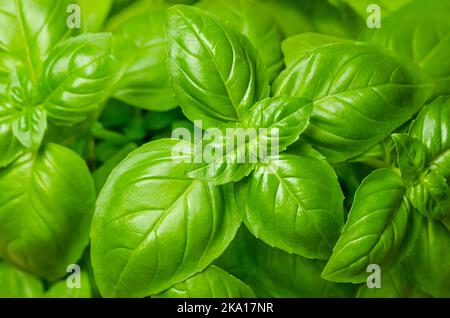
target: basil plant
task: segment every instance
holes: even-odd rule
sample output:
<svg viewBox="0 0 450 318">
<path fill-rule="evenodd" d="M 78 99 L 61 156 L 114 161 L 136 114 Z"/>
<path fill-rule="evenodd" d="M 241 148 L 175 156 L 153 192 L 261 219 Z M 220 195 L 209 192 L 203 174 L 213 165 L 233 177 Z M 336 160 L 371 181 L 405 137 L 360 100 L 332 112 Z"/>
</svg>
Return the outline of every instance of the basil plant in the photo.
<svg viewBox="0 0 450 318">
<path fill-rule="evenodd" d="M 93 297 L 214 298 L 303 297 L 450 297 L 450 74 L 450 3 L 445 0 L 356 0 L 200 0 L 17 0 L 0 2 L 0 297 L 88 298 Z"/>
</svg>

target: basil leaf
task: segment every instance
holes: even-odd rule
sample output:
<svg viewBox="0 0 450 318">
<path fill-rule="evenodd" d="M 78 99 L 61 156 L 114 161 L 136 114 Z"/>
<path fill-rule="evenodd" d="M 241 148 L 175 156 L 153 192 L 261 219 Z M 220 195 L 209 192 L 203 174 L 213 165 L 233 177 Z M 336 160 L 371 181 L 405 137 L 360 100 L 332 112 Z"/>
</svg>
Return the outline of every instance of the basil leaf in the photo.
<svg viewBox="0 0 450 318">
<path fill-rule="evenodd" d="M 320 47 L 302 56 L 284 70 L 275 82 L 273 91 L 276 96 L 300 96 L 312 100 L 314 105 L 309 127 L 302 136 L 326 156 L 329 161 L 336 162 L 343 161 L 360 154 L 384 139 L 395 129 L 408 120 L 423 105 L 427 91 L 421 84 L 419 73 L 416 69 L 403 64 L 371 46 L 357 43 L 341 43 Z M 363 66 L 364 72 L 357 71 Z"/>
<path fill-rule="evenodd" d="M 185 6 L 174 6 L 167 10 L 168 17 L 166 27 L 168 42 L 168 66 L 172 84 L 176 97 L 186 116 L 192 121 L 201 119 L 204 128 L 216 127 L 223 122 L 239 122 L 251 106 L 256 102 L 268 96 L 268 81 L 265 75 L 264 66 L 259 54 L 247 38 L 205 11 L 196 8 Z"/>
<path fill-rule="evenodd" d="M 244 125 L 251 128 L 260 129 L 262 128 L 267 129 L 267 134 L 262 136 L 260 141 L 270 149 L 274 143 L 278 143 L 279 151 L 284 151 L 287 147 L 295 142 L 308 125 L 313 105 L 309 100 L 303 98 L 281 97 L 271 97 L 263 100 L 255 104 L 249 111 L 244 121 Z"/>
<path fill-rule="evenodd" d="M 418 140 L 406 134 L 393 134 L 392 137 L 395 143 L 398 158 L 397 158 L 399 167 L 401 171 L 403 181 L 406 183 L 413 183 L 417 181 L 421 174 L 424 170 L 426 166 L 427 154 L 427 150 L 425 146 Z"/>
<path fill-rule="evenodd" d="M 185 174 L 190 165 L 180 161 L 191 158 L 190 153 L 177 157 L 175 150 L 181 141 L 162 139 L 145 145 L 133 152 L 113 170 L 99 196 L 91 231 L 92 252 L 91 256 L 96 282 L 102 295 L 108 297 L 118 296 L 141 297 L 159 293 L 203 270 L 216 258 L 220 255 L 234 236 L 241 222 L 236 211 L 227 204 L 229 193 L 224 188 L 214 186 L 205 182 L 189 179 Z"/>
<path fill-rule="evenodd" d="M 270 82 L 274 80 L 283 67 L 283 56 L 280 47 L 282 39 L 282 33 L 278 25 L 271 14 L 257 1 L 251 0 L 244 1 L 240 0 L 202 0 L 195 5 L 200 8 L 208 11 L 228 22 L 237 30 L 248 37 L 250 41 L 260 53 L 264 64 L 266 67 L 267 75 Z"/>
<path fill-rule="evenodd" d="M 88 242 L 90 219 L 94 208 L 95 194 L 93 182 L 85 162 L 71 150 L 55 144 L 47 144 L 35 154 L 26 154 L 7 167 L 0 170 L 0 230 L 0 248 L 5 259 L 17 266 L 44 278 L 53 279 L 60 277 L 65 274 L 66 266 L 75 262 L 81 257 L 82 253 Z"/>
<path fill-rule="evenodd" d="M 307 33 L 303 33 L 290 37 L 286 39 L 282 42 L 282 49 L 284 56 L 284 60 L 287 66 L 291 64 L 298 58 L 306 54 L 311 52 L 320 47 L 332 44 L 339 43 L 352 43 L 349 40 L 329 35 L 311 32 Z"/>
<path fill-rule="evenodd" d="M 445 0 L 435 0 L 433 1 L 414 1 L 403 7 L 382 21 L 382 28 L 376 29 L 368 29 L 361 34 L 361 39 L 384 47 L 396 55 L 403 59 L 408 58 L 423 69 L 430 79 L 434 86 L 433 96 L 437 97 L 443 94 L 450 93 L 450 63 L 447 58 L 450 47 L 449 37 L 450 21 L 449 17 L 450 3 Z"/>
<path fill-rule="evenodd" d="M 322 274 L 325 279 L 338 282 L 344 282 L 361 283 L 366 281 L 368 275 L 366 271 L 368 265 L 376 264 L 387 270 L 398 257 L 404 244 L 408 229 L 408 214 L 410 210 L 410 204 L 404 196 L 405 190 L 400 176 L 388 169 L 378 169 L 365 178 L 356 192 L 354 202 L 349 214 L 341 236 L 333 249 L 333 253 Z"/>
<path fill-rule="evenodd" d="M 213 265 L 209 265 L 206 269 L 182 282 L 177 284 L 160 294 L 152 297 L 159 298 L 252 298 L 256 297 L 253 291 L 244 283 L 235 277 L 221 269 Z"/>
<path fill-rule="evenodd" d="M 131 105 L 148 110 L 161 111 L 165 111 L 173 108 L 177 106 L 169 81 L 169 76 L 166 65 L 167 54 L 166 51 L 166 40 L 164 32 L 164 28 L 167 5 L 148 1 L 139 1 L 122 12 L 110 20 L 107 29 L 115 34 L 123 37 L 134 43 L 137 48 L 136 54 L 131 64 L 117 85 L 114 93 L 114 97 Z"/>
<path fill-rule="evenodd" d="M 22 145 L 14 135 L 13 130 L 13 122 L 17 115 L 17 111 L 6 98 L 6 97 L 0 94 L 0 168 L 8 165 L 20 156 L 24 150 L 24 148 Z"/>
<path fill-rule="evenodd" d="M 80 275 L 80 288 L 75 287 L 70 289 L 67 284 L 67 279 L 70 279 L 70 277 L 66 279 L 60 281 L 52 285 L 49 290 L 45 294 L 45 298 L 92 298 L 92 293 L 89 278 L 86 273 L 82 272 Z"/>
<path fill-rule="evenodd" d="M 344 38 L 356 38 L 366 26 L 360 18 L 348 7 L 344 6 L 337 8 L 328 3 L 328 1 L 323 1 L 307 0 L 305 5 L 304 12 L 310 19 L 315 32 L 327 34 Z"/>
<path fill-rule="evenodd" d="M 431 169 L 436 171 L 444 177 L 449 178 L 450 176 L 450 96 L 440 97 L 430 104 L 425 106 L 411 126 L 409 134 L 418 139 L 427 147 L 429 155 L 428 161 Z"/>
<path fill-rule="evenodd" d="M 63 13 L 71 2 L 68 0 L 50 0 L 46 1 L 34 0 L 16 0 L 14 1 L 2 1 L 0 4 L 0 52 L 5 54 L 9 58 L 6 62 L 10 69 L 14 69 L 18 64 L 22 67 L 35 85 L 39 82 L 42 69 L 42 64 L 52 48 L 60 41 L 69 35 L 70 31 L 66 26 L 66 17 Z"/>
<path fill-rule="evenodd" d="M 333 169 L 323 160 L 303 154 L 292 154 L 288 151 L 280 155 L 278 159 L 259 164 L 249 178 L 245 179 L 236 185 L 237 202 L 245 223 L 253 234 L 268 244 L 290 253 L 294 253 L 310 258 L 327 259 L 330 255 L 334 244 L 338 238 L 343 222 L 343 196 Z"/>
<path fill-rule="evenodd" d="M 416 213 L 413 219 L 419 225 L 419 239 L 415 240 L 412 251 L 403 263 L 407 274 L 415 285 L 424 292 L 434 297 L 450 297 L 449 283 L 450 279 L 450 271 L 448 265 L 450 262 L 450 256 L 448 252 L 448 247 L 450 244 L 450 232 L 441 222 L 430 220 Z"/>
<path fill-rule="evenodd" d="M 429 171 L 421 177 L 418 183 L 409 187 L 408 186 L 407 195 L 413 205 L 420 213 L 429 218 L 435 220 L 440 220 L 450 215 L 450 190 L 448 185 L 446 179 L 435 171 Z"/>
<path fill-rule="evenodd" d="M 24 147 L 29 148 L 36 150 L 40 147 L 47 127 L 47 122 L 46 113 L 42 107 L 35 107 L 37 108 L 25 109 L 23 110 L 18 117 L 15 118 L 12 125 L 12 129 L 15 136 L 21 143 Z"/>
<path fill-rule="evenodd" d="M 22 271 L 4 262 L 0 262 L 0 298 L 37 298 L 41 297 L 44 291 L 44 287 L 42 282 L 37 278 L 28 273 Z"/>
<path fill-rule="evenodd" d="M 82 35 L 66 40 L 54 48 L 44 66 L 44 71 L 39 88 L 44 98 L 42 104 L 51 120 L 60 124 L 71 125 L 83 121 L 89 113 L 97 109 L 97 105 L 109 96 L 113 86 L 121 76 L 133 51 L 127 42 L 122 39 L 114 37 L 110 34 L 104 33 Z"/>
<path fill-rule="evenodd" d="M 290 254 L 279 249 L 271 247 L 267 245 L 250 234 L 246 228 L 242 226 L 235 238 L 225 252 L 215 263 L 220 267 L 226 270 L 246 283 L 254 290 L 258 297 L 334 297 L 351 297 L 354 293 L 352 284 L 338 284 L 324 280 L 320 275 L 325 264 L 323 261 L 308 259 L 295 254 Z"/>
</svg>

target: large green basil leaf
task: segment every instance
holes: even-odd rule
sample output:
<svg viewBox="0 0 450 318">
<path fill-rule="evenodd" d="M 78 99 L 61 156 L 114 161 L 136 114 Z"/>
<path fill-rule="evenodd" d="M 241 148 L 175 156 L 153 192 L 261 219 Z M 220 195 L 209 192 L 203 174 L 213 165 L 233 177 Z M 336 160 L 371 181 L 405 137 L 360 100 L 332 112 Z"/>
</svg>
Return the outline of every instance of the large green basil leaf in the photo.
<svg viewBox="0 0 450 318">
<path fill-rule="evenodd" d="M 126 41 L 107 33 L 81 35 L 67 40 L 61 43 L 54 48 L 44 66 L 44 70 L 40 85 L 40 91 L 44 98 L 42 103 L 49 117 L 54 121 L 61 124 L 73 124 L 83 121 L 89 113 L 97 109 L 97 104 L 101 102 L 111 94 L 111 90 L 123 73 L 133 54 L 132 46 Z"/>
<path fill-rule="evenodd" d="M 244 283 L 230 274 L 214 265 L 210 265 L 203 271 L 189 278 L 183 282 L 177 284 L 162 293 L 155 296 L 157 298 L 254 298 L 255 296 L 254 292 Z"/>
<path fill-rule="evenodd" d="M 211 12 L 226 21 L 231 23 L 234 28 L 248 37 L 251 42 L 260 53 L 263 61 L 266 67 L 267 75 L 270 82 L 274 80 L 283 67 L 283 56 L 281 50 L 282 33 L 278 25 L 273 17 L 258 1 L 252 0 L 203 0 L 196 4 L 200 8 Z"/>
<path fill-rule="evenodd" d="M 378 169 L 365 178 L 356 192 L 353 205 L 350 211 L 341 236 L 333 249 L 333 253 L 324 270 L 322 276 L 330 281 L 360 283 L 365 282 L 368 276 L 366 270 L 368 265 L 377 264 L 386 270 L 400 258 L 399 254 L 403 254 L 405 243 L 408 237 L 408 217 L 410 209 L 410 204 L 404 196 L 406 190 L 400 176 L 388 169 Z"/>
<path fill-rule="evenodd" d="M 43 283 L 39 279 L 32 275 L 28 273 L 22 271 L 4 262 L 0 262 L 0 298 L 35 298 L 42 297 L 44 291 L 44 287 Z"/>
<path fill-rule="evenodd" d="M 94 207 L 95 193 L 92 178 L 84 161 L 72 151 L 64 147 L 54 144 L 47 144 L 35 154 L 29 153 L 21 157 L 12 164 L 0 170 L 0 230 L 0 248 L 5 259 L 21 268 L 47 279 L 54 279 L 64 275 L 66 266 L 76 262 L 81 256 L 84 249 L 88 243 L 90 221 Z"/>
<path fill-rule="evenodd" d="M 186 116 L 192 121 L 201 119 L 204 128 L 216 127 L 222 122 L 239 122 L 244 115 L 254 103 L 268 96 L 268 82 L 261 57 L 247 38 L 209 13 L 193 7 L 183 6 L 174 6 L 167 10 L 168 14 L 166 29 L 168 40 L 168 66 L 172 84 L 176 97 Z"/>
<path fill-rule="evenodd" d="M 418 223 L 419 229 L 419 237 L 414 244 L 410 254 L 403 263 L 405 267 L 407 275 L 420 290 L 434 297 L 450 297 L 450 270 L 449 266 L 450 262 L 450 254 L 447 252 L 450 245 L 450 231 L 441 222 L 430 220 L 416 213 L 413 219 Z"/>
<path fill-rule="evenodd" d="M 408 184 L 416 182 L 425 168 L 427 163 L 427 150 L 425 146 L 418 140 L 406 134 L 393 134 L 392 138 L 395 144 L 397 152 L 397 157 L 398 165 L 400 169 L 402 176 L 403 181 Z"/>
<path fill-rule="evenodd" d="M 96 282 L 102 295 L 108 297 L 116 296 L 141 297 L 159 293 L 201 271 L 222 253 L 234 236 L 240 224 L 239 214 L 228 204 L 230 194 L 224 187 L 217 187 L 202 181 L 189 179 L 186 175 L 189 164 L 181 161 L 191 158 L 191 154 L 179 155 L 175 151 L 182 141 L 163 139 L 146 144 L 133 152 L 118 166 L 112 172 L 99 196 L 91 230 L 92 250 L 92 261 Z"/>
<path fill-rule="evenodd" d="M 80 288 L 75 287 L 71 288 L 68 287 L 66 279 L 59 281 L 51 286 L 49 290 L 45 294 L 45 298 L 91 298 L 92 294 L 91 285 L 89 279 L 88 274 L 83 271 L 80 275 Z M 70 280 L 70 276 L 68 279 Z"/>
<path fill-rule="evenodd" d="M 421 108 L 428 92 L 421 84 L 421 78 L 417 69 L 404 64 L 371 46 L 358 43 L 341 43 L 322 46 L 303 55 L 282 72 L 274 84 L 274 94 L 304 97 L 313 101 L 314 105 L 310 124 L 303 136 L 331 161 L 335 162 L 342 161 L 360 154 L 384 139 L 395 129 L 405 122 Z M 363 68 L 364 72 L 359 71 Z"/>
<path fill-rule="evenodd" d="M 450 2 L 446 0 L 435 0 L 431 1 L 414 1 L 406 5 L 382 21 L 382 28 L 376 29 L 369 29 L 362 33 L 360 39 L 385 47 L 402 59 L 409 58 L 422 68 L 431 79 L 434 85 L 434 96 L 438 96 L 446 93 L 450 93 L 450 62 L 448 58 L 448 53 L 450 49 Z"/>
<path fill-rule="evenodd" d="M 276 248 L 270 247 L 250 234 L 243 225 L 233 241 L 222 256 L 215 262 L 218 266 L 224 269 L 248 284 L 254 290 L 258 297 L 351 297 L 353 294 L 353 286 L 348 284 L 338 284 L 324 280 L 320 275 L 325 264 L 324 261 L 315 260 L 304 258 L 298 255 L 288 253 Z"/>
<path fill-rule="evenodd" d="M 21 65 L 30 77 L 34 84 L 39 83 L 43 62 L 48 55 L 50 50 L 62 39 L 69 35 L 70 31 L 66 26 L 66 8 L 72 2 L 69 0 L 50 0 L 46 1 L 38 0 L 16 0 L 12 1 L 1 1 L 0 6 L 0 54 L 4 54 L 7 60 L 0 62 L 1 65 L 5 63 L 12 69 L 17 65 Z"/>
<path fill-rule="evenodd" d="M 236 185 L 237 202 L 245 223 L 249 229 L 254 235 L 270 245 L 291 253 L 295 253 L 310 258 L 327 259 L 331 254 L 332 248 L 338 238 L 344 220 L 343 209 L 343 195 L 333 169 L 323 160 L 298 152 L 294 154 L 288 151 L 283 153 L 276 159 L 259 164 L 250 176 Z"/>
<path fill-rule="evenodd" d="M 437 99 L 430 104 L 425 106 L 411 126 L 409 134 L 418 139 L 427 147 L 429 154 L 428 160 L 430 165 L 430 169 L 435 170 L 444 177 L 449 178 L 450 176 L 450 96 L 444 96 Z"/>
<path fill-rule="evenodd" d="M 150 110 L 163 111 L 168 110 L 177 106 L 170 84 L 166 63 L 167 56 L 166 51 L 166 40 L 164 30 L 166 11 L 168 5 L 157 3 L 153 1 L 140 1 L 125 10 L 111 20 L 106 29 L 116 34 L 122 36 L 135 44 L 137 48 L 137 53 L 132 63 L 119 82 L 114 93 L 114 97 L 127 103 L 134 106 Z"/>
<path fill-rule="evenodd" d="M 419 298 L 430 297 L 415 287 L 414 285 L 407 276 L 404 268 L 400 266 L 397 266 L 386 272 L 381 269 L 381 279 L 380 288 L 370 288 L 366 285 L 362 285 L 358 290 L 357 297 L 362 298 Z"/>
</svg>

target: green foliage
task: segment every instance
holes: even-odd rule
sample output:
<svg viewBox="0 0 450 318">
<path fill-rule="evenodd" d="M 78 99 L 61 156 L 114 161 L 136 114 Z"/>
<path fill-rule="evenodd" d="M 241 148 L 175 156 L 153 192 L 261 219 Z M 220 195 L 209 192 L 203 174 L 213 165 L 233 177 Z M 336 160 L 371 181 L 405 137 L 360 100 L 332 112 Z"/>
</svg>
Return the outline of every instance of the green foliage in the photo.
<svg viewBox="0 0 450 318">
<path fill-rule="evenodd" d="M 208 298 L 307 297 L 450 297 L 450 62 L 450 6 L 448 0 L 201 0 L 73 0 L 0 0 L 0 297 L 83 298 L 97 297 Z M 368 23 L 376 14 L 379 7 L 381 28 L 372 28 Z M 80 282 L 81 286 L 70 286 L 71 280 Z M 70 270 L 77 264 L 81 272 Z"/>
</svg>

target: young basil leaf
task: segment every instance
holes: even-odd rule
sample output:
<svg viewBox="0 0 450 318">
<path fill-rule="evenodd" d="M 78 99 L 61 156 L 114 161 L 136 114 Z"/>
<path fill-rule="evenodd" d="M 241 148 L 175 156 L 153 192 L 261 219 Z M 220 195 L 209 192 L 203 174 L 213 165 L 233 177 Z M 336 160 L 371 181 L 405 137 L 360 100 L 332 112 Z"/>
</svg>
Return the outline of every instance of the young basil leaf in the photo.
<svg viewBox="0 0 450 318">
<path fill-rule="evenodd" d="M 368 29 L 359 36 L 363 40 L 385 47 L 391 52 L 403 59 L 408 58 L 416 64 L 420 66 L 431 79 L 435 87 L 434 88 L 433 96 L 437 97 L 443 94 L 450 93 L 450 63 L 447 58 L 450 47 L 449 35 L 450 23 L 449 15 L 450 3 L 445 0 L 436 0 L 432 1 L 413 1 L 400 9 L 388 17 L 382 20 L 382 28 Z"/>
<path fill-rule="evenodd" d="M 22 67 L 35 85 L 39 82 L 42 69 L 42 64 L 52 48 L 60 41 L 69 35 L 70 31 L 66 26 L 66 16 L 62 13 L 66 12 L 66 8 L 73 1 L 67 0 L 50 0 L 46 1 L 34 0 L 18 0 L 14 1 L 1 1 L 0 6 L 0 52 L 3 52 L 11 60 L 6 62 L 12 70 L 17 64 Z"/>
<path fill-rule="evenodd" d="M 418 289 L 414 285 L 410 280 L 402 266 L 397 266 L 386 272 L 381 270 L 381 284 L 379 288 L 370 288 L 365 284 L 361 286 L 358 290 L 357 297 L 360 298 L 417 298 L 430 297 Z"/>
<path fill-rule="evenodd" d="M 287 147 L 296 141 L 309 124 L 309 120 L 313 106 L 311 101 L 303 98 L 280 97 L 267 98 L 255 104 L 249 111 L 244 120 L 244 126 L 257 129 L 267 129 L 267 134 L 261 137 L 265 138 L 262 142 L 270 149 L 274 143 L 278 143 L 279 151 L 284 151 Z"/>
<path fill-rule="evenodd" d="M 407 195 L 413 205 L 420 213 L 429 218 L 435 220 L 439 220 L 444 218 L 450 216 L 450 189 L 445 178 L 435 171 L 432 170 L 421 176 L 417 184 L 409 186 L 407 191 Z"/>
<path fill-rule="evenodd" d="M 0 120 L 0 168 L 7 166 L 15 160 L 24 152 L 24 148 L 20 142 L 15 137 L 13 133 L 11 124 Z"/>
<path fill-rule="evenodd" d="M 80 287 L 69 288 L 68 283 L 66 279 L 59 281 L 52 285 L 49 290 L 45 294 L 45 298 L 91 298 L 92 294 L 91 287 L 88 275 L 84 272 L 81 272 L 80 277 Z"/>
<path fill-rule="evenodd" d="M 258 135 L 255 131 L 252 135 L 251 131 L 247 136 L 245 128 L 237 126 L 236 124 L 220 125 L 218 129 L 208 129 L 202 138 L 202 142 L 194 147 L 192 162 L 197 163 L 188 170 L 187 175 L 191 178 L 207 181 L 217 185 L 238 181 L 249 175 L 254 168 L 258 159 L 257 152 Z"/>
<path fill-rule="evenodd" d="M 167 58 L 166 47 L 166 41 L 164 30 L 167 5 L 162 3 L 157 3 L 153 1 L 139 1 L 111 19 L 107 27 L 107 30 L 125 38 L 134 43 L 137 48 L 137 52 L 131 64 L 119 82 L 114 93 L 114 97 L 131 105 L 148 110 L 161 111 L 165 111 L 173 108 L 177 106 L 169 81 L 168 71 L 165 63 Z"/>
<path fill-rule="evenodd" d="M 337 282 L 344 282 L 361 283 L 366 281 L 368 274 L 366 270 L 368 265 L 377 264 L 385 270 L 395 261 L 404 245 L 408 227 L 408 214 L 410 210 L 410 204 L 404 196 L 405 190 L 400 176 L 388 169 L 378 169 L 365 178 L 356 192 L 354 202 L 349 214 L 341 236 L 333 249 L 333 253 L 321 275 L 326 279 Z"/>
<path fill-rule="evenodd" d="M 54 279 L 64 275 L 67 265 L 75 263 L 80 257 L 88 242 L 90 220 L 94 208 L 95 192 L 92 178 L 84 161 L 72 151 L 64 147 L 54 144 L 47 144 L 35 154 L 29 153 L 21 157 L 12 164 L 0 170 L 0 230 L 2 234 L 0 238 L 0 248 L 5 259 L 18 267 L 48 279 Z"/>
<path fill-rule="evenodd" d="M 253 291 L 244 283 L 230 274 L 214 265 L 210 265 L 206 269 L 182 282 L 177 284 L 160 294 L 152 297 L 156 298 L 252 298 L 256 297 Z"/>
<path fill-rule="evenodd" d="M 271 247 L 256 238 L 242 225 L 235 238 L 222 256 L 215 262 L 219 267 L 223 268 L 249 285 L 254 290 L 258 297 L 348 297 L 354 296 L 354 290 L 352 285 L 348 284 L 338 284 L 324 280 L 320 275 L 326 262 L 317 260 L 307 259 L 295 254 L 290 254 L 279 249 Z"/>
<path fill-rule="evenodd" d="M 397 151 L 397 157 L 398 163 L 402 176 L 403 181 L 408 184 L 415 183 L 418 179 L 425 168 L 427 163 L 427 150 L 425 146 L 418 140 L 406 134 L 393 134 L 392 139 L 394 140 Z"/>
<path fill-rule="evenodd" d="M 409 132 L 411 136 L 418 139 L 427 147 L 429 155 L 429 162 L 431 170 L 435 170 L 444 177 L 449 178 L 450 176 L 450 96 L 444 96 L 437 99 L 430 104 L 425 106 L 411 126 Z"/>
<path fill-rule="evenodd" d="M 185 174 L 190 164 L 181 161 L 191 158 L 191 153 L 178 154 L 175 147 L 184 146 L 190 150 L 190 145 L 181 141 L 164 139 L 146 144 L 133 152 L 113 170 L 99 196 L 91 230 L 92 252 L 91 256 L 96 282 L 102 295 L 108 297 L 118 296 L 141 297 L 159 293 L 201 271 L 222 253 L 234 236 L 240 224 L 240 218 L 236 211 L 228 205 L 228 192 L 223 189 L 201 181 L 189 179 Z"/>
<path fill-rule="evenodd" d="M 54 48 L 44 66 L 44 72 L 40 84 L 40 90 L 44 98 L 42 104 L 50 119 L 60 124 L 71 125 L 83 121 L 89 113 L 97 109 L 97 105 L 110 95 L 113 86 L 121 76 L 128 62 L 127 60 L 132 57 L 133 51 L 128 42 L 106 33 L 82 35 L 66 40 Z"/>
<path fill-rule="evenodd" d="M 273 91 L 276 96 L 300 96 L 312 100 L 314 105 L 309 127 L 302 136 L 326 156 L 329 161 L 336 162 L 343 161 L 360 154 L 385 138 L 396 128 L 405 122 L 422 106 L 428 92 L 421 83 L 418 70 L 402 63 L 371 46 L 358 43 L 341 43 L 320 47 L 304 55 L 289 66 L 283 71 L 275 82 Z M 364 67 L 364 72 L 358 71 Z"/>
<path fill-rule="evenodd" d="M 14 108 L 4 95 L 0 95 L 0 168 L 6 166 L 12 162 L 21 155 L 24 150 L 23 146 L 14 135 L 13 130 L 13 122 L 17 115 L 18 110 Z"/>
<path fill-rule="evenodd" d="M 405 269 L 408 276 L 417 287 L 424 292 L 434 297 L 450 297 L 449 280 L 450 282 L 450 270 L 448 264 L 450 264 L 450 254 L 447 252 L 450 245 L 450 231 L 441 222 L 428 219 L 415 212 L 413 220 L 418 223 L 419 229 L 419 237 L 415 242 L 412 250 L 410 254 L 403 263 Z"/>
<path fill-rule="evenodd" d="M 14 135 L 21 143 L 24 147 L 36 150 L 40 147 L 47 127 L 47 122 L 46 113 L 42 107 L 37 107 L 33 108 L 25 108 L 14 120 L 12 124 L 12 128 Z"/>
<path fill-rule="evenodd" d="M 247 38 L 230 27 L 208 12 L 192 7 L 177 5 L 167 10 L 167 19 L 166 30 L 168 41 L 168 65 L 173 89 L 176 97 L 186 116 L 192 121 L 201 119 L 204 128 L 216 127 L 223 122 L 239 122 L 251 106 L 256 102 L 268 96 L 269 92 L 268 82 L 260 55 Z"/>
<path fill-rule="evenodd" d="M 0 298 L 37 298 L 42 297 L 44 291 L 44 287 L 43 282 L 36 277 L 28 273 L 22 271 L 4 262 L 0 262 Z"/>
<path fill-rule="evenodd" d="M 284 56 L 284 60 L 286 65 L 290 65 L 298 58 L 320 47 L 336 43 L 351 43 L 350 40 L 329 35 L 311 32 L 306 33 L 302 33 L 285 39 L 282 43 L 282 49 Z"/>
<path fill-rule="evenodd" d="M 200 8 L 208 11 L 228 22 L 237 30 L 248 37 L 250 41 L 260 53 L 267 72 L 268 79 L 271 83 L 279 73 L 283 67 L 283 57 L 280 46 L 282 39 L 282 33 L 278 25 L 275 21 L 271 13 L 267 12 L 263 6 L 258 1 L 252 0 L 202 0 L 195 5 Z"/>
<path fill-rule="evenodd" d="M 283 153 L 276 159 L 259 164 L 250 176 L 236 185 L 237 202 L 245 223 L 253 234 L 268 244 L 290 253 L 295 253 L 308 258 L 327 259 L 331 254 L 332 248 L 338 237 L 344 220 L 343 209 L 343 196 L 334 171 L 325 161 L 303 154 L 293 154 L 288 151 Z"/>
</svg>

